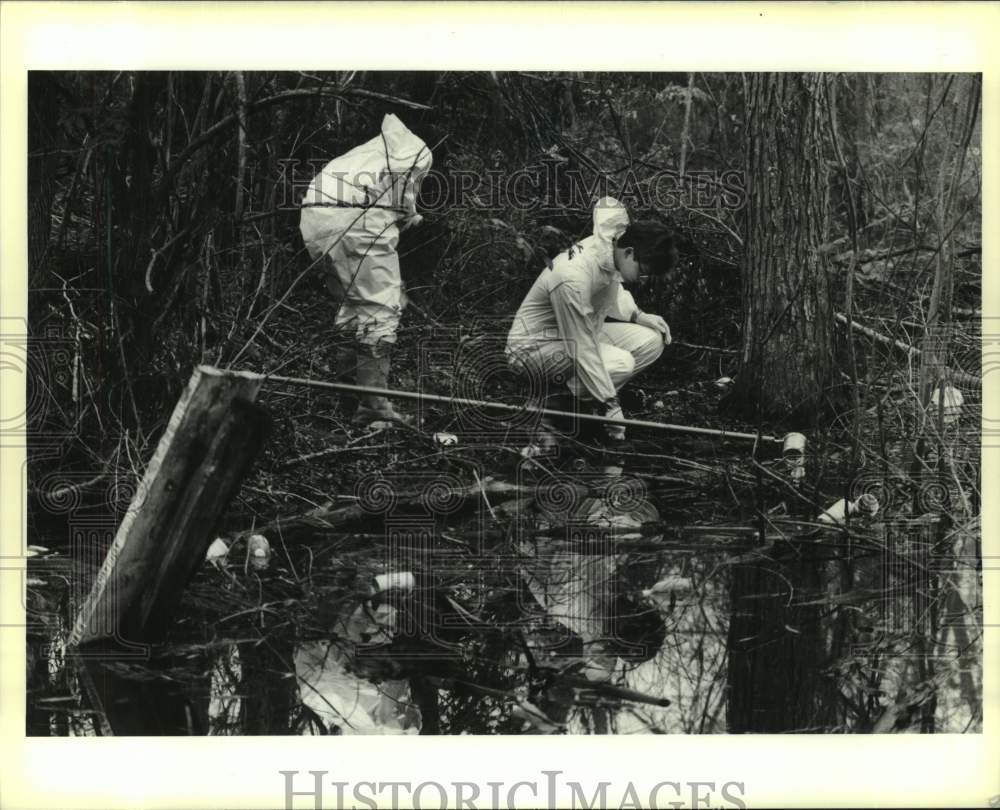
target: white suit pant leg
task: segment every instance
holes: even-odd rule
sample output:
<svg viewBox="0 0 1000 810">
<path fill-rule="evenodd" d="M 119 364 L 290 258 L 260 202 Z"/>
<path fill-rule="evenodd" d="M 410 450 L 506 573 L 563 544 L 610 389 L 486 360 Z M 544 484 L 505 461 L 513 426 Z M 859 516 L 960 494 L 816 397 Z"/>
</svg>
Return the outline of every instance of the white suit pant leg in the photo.
<svg viewBox="0 0 1000 810">
<path fill-rule="evenodd" d="M 531 379 L 530 387 L 534 395 L 542 397 L 556 393 L 570 377 L 573 360 L 573 350 L 567 342 L 557 338 L 551 338 L 515 350 L 517 358 L 514 362 L 514 367 Z"/>
<path fill-rule="evenodd" d="M 343 252 L 335 261 L 338 279 L 345 292 L 345 297 L 337 313 L 336 327 L 352 329 L 358 342 L 365 344 L 394 343 L 405 301 L 402 285 L 398 255 L 394 249 L 386 249 L 376 243 L 367 252 L 352 250 Z"/>
<path fill-rule="evenodd" d="M 605 345 L 609 345 L 617 351 L 627 353 L 632 360 L 632 368 L 625 373 L 619 372 L 617 377 L 611 366 L 608 367 L 617 388 L 619 388 L 632 377 L 651 365 L 661 356 L 664 346 L 662 335 L 656 330 L 637 324 L 613 322 L 604 324 L 601 331 L 601 349 L 603 357 Z"/>
<path fill-rule="evenodd" d="M 631 324 L 606 324 L 606 327 L 625 327 L 626 331 L 613 330 L 610 334 L 602 330 L 598 348 L 605 366 L 616 389 L 620 388 L 639 371 L 654 362 L 663 351 L 662 338 L 654 330 Z M 536 348 L 523 354 L 522 359 L 528 373 L 540 375 L 546 382 L 555 379 L 557 384 L 568 375 L 573 363 L 573 346 L 564 341 L 555 339 L 546 341 Z M 566 385 L 575 396 L 581 397 L 590 395 L 574 374 L 566 380 Z"/>
<path fill-rule="evenodd" d="M 626 350 L 618 347 L 611 343 L 604 340 L 603 335 L 598 347 L 603 362 L 616 389 L 618 389 L 634 375 L 636 365 L 634 357 Z M 566 383 L 571 390 L 577 397 L 590 396 L 584 387 L 575 376 Z"/>
</svg>

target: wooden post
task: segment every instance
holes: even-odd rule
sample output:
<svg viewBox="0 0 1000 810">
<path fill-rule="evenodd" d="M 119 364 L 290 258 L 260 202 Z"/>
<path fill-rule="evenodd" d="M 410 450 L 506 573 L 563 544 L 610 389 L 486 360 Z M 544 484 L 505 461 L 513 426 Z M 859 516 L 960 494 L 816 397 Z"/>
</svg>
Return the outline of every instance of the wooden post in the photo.
<svg viewBox="0 0 1000 810">
<path fill-rule="evenodd" d="M 68 644 L 87 670 L 84 681 L 98 710 L 104 713 L 113 734 L 180 733 L 199 729 L 181 699 L 167 700 L 155 680 L 129 684 L 119 671 L 122 660 L 148 660 L 151 644 L 162 640 L 185 586 L 203 560 L 218 523 L 262 445 L 268 426 L 267 412 L 253 404 L 263 379 L 255 374 L 221 371 L 204 365 L 196 369 L 177 405 L 94 583 L 77 616 Z M 152 718 L 145 725 L 141 716 Z M 113 661 L 118 667 L 103 666 Z"/>
<path fill-rule="evenodd" d="M 256 398 L 262 378 L 254 374 L 223 372 L 204 365 L 196 369 L 178 403 L 90 591 L 79 612 L 68 644 L 73 647 L 109 637 L 126 645 L 148 643 L 143 627 L 155 612 L 155 599 L 163 596 L 164 579 L 178 583 L 175 574 L 188 567 L 192 572 L 207 550 L 215 525 L 259 446 L 261 427 L 258 423 L 253 436 L 239 435 L 238 421 L 246 428 L 255 420 L 244 408 Z M 243 414 L 233 408 L 235 402 L 243 400 Z M 225 446 L 228 438 L 236 447 Z"/>
</svg>

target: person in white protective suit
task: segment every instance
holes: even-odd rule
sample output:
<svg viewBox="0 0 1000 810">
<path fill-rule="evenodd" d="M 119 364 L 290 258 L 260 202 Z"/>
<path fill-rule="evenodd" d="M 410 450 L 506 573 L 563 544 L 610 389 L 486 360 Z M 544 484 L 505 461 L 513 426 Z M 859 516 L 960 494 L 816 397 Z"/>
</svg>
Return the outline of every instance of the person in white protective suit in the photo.
<svg viewBox="0 0 1000 810">
<path fill-rule="evenodd" d="M 619 422 L 625 418 L 616 393 L 627 381 L 657 360 L 671 340 L 670 328 L 661 316 L 642 312 L 622 282 L 636 282 L 642 275 L 667 273 L 677 259 L 672 231 L 660 222 L 630 222 L 625 206 L 609 196 L 597 201 L 593 212 L 594 234 L 556 257 L 549 268 L 543 269 L 517 311 L 507 339 L 506 354 L 511 367 L 520 374 L 536 376 L 545 383 L 563 375 L 572 394 L 585 400 L 592 400 L 597 411 Z M 625 439 L 625 426 L 607 425 L 607 434 L 614 440 Z M 564 408 L 559 395 L 549 398 L 549 406 Z"/>
<path fill-rule="evenodd" d="M 397 249 L 400 232 L 423 221 L 415 208 L 419 185 L 432 166 L 431 150 L 394 115 L 388 114 L 383 119 L 380 135 L 329 162 L 309 186 L 302 203 L 300 229 L 311 258 L 327 270 L 327 285 L 338 304 L 333 326 L 351 337 L 349 344 L 338 349 L 335 362 L 338 379 L 372 387 L 386 387 L 390 364 L 390 352 L 406 301 Z M 364 396 L 352 420 L 357 424 L 410 420 L 396 412 L 387 399 L 379 396 Z"/>
</svg>

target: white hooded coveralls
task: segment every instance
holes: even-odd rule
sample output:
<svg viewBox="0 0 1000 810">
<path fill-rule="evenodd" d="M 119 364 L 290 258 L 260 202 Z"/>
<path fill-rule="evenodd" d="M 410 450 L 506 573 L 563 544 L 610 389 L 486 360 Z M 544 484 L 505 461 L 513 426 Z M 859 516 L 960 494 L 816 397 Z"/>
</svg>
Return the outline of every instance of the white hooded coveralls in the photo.
<svg viewBox="0 0 1000 810">
<path fill-rule="evenodd" d="M 506 353 L 513 367 L 525 373 L 541 375 L 546 381 L 566 375 L 569 388 L 577 395 L 588 394 L 599 402 L 606 402 L 634 375 L 654 362 L 663 351 L 663 339 L 656 330 L 628 322 L 637 310 L 633 297 L 622 285 L 622 279 L 614 264 L 613 241 L 624 232 L 629 223 L 627 212 L 621 203 L 610 197 L 603 197 L 594 205 L 594 234 L 554 258 L 551 269 L 543 269 L 517 311 L 507 341 Z M 625 322 L 605 323 L 608 316 Z"/>
<path fill-rule="evenodd" d="M 406 304 L 397 251 L 399 222 L 416 214 L 416 199 L 420 183 L 432 166 L 432 154 L 424 142 L 410 131 L 394 114 L 384 116 L 380 135 L 329 162 L 311 183 L 303 199 L 300 230 L 312 261 L 322 261 L 331 274 L 329 287 L 340 302 L 334 325 L 342 329 L 353 329 L 356 340 L 376 347 L 381 342 L 394 343 L 402 311 Z"/>
</svg>

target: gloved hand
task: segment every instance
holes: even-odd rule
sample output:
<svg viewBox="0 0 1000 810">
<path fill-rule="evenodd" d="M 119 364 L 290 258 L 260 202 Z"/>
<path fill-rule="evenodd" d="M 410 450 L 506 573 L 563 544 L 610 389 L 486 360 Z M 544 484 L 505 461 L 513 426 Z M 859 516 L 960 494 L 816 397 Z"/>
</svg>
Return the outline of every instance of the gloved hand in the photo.
<svg viewBox="0 0 1000 810">
<path fill-rule="evenodd" d="M 648 313 L 640 313 L 637 317 L 635 322 L 639 324 L 655 330 L 661 333 L 665 346 L 670 345 L 672 339 L 669 327 L 665 320 L 660 316 Z"/>
<path fill-rule="evenodd" d="M 621 422 L 625 422 L 625 417 L 617 398 L 612 398 L 605 403 L 606 407 L 605 417 Z M 624 424 L 619 426 L 605 423 L 605 430 L 609 438 L 615 441 L 624 441 L 626 436 Z"/>
<path fill-rule="evenodd" d="M 413 226 L 419 226 L 423 221 L 422 215 L 418 214 L 412 214 L 404 218 L 399 231 L 402 232 Z"/>
</svg>

